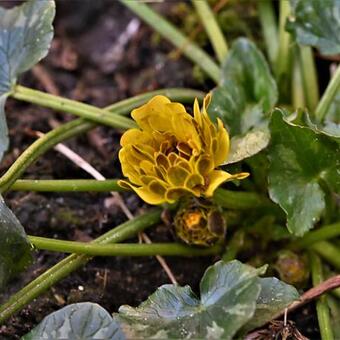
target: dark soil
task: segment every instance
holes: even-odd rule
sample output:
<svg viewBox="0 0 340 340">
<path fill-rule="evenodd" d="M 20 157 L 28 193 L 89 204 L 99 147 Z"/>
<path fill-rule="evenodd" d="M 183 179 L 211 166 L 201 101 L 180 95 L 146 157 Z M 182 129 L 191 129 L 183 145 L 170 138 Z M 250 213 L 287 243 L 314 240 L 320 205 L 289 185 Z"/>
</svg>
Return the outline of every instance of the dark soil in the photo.
<svg viewBox="0 0 340 340">
<path fill-rule="evenodd" d="M 204 85 L 193 77 L 192 64 L 183 58 L 173 60 L 168 55 L 174 48 L 162 40 L 157 42 L 157 37 L 150 28 L 141 24 L 137 31 L 122 48 L 121 53 L 115 48 L 134 16 L 116 1 L 57 1 L 57 16 L 55 22 L 55 36 L 50 53 L 41 63 L 21 79 L 21 84 L 102 107 L 122 99 L 144 92 L 165 87 L 190 87 L 208 91 L 213 84 L 206 80 Z M 110 312 L 116 312 L 121 304 L 137 305 L 162 284 L 169 283 L 169 279 L 155 258 L 97 258 L 62 281 L 11 318 L 6 324 L 0 327 L 0 339 L 17 339 L 30 330 L 48 314 L 70 303 L 85 301 L 97 302 Z M 109 194 L 79 193 L 27 193 L 11 192 L 6 195 L 6 201 L 24 226 L 28 234 L 63 239 L 87 241 L 95 238 L 126 220 L 121 211 L 111 202 Z M 53 126 L 70 120 L 74 117 L 9 99 L 6 110 L 10 131 L 11 149 L 1 163 L 0 173 L 4 173 L 22 151 L 35 140 L 34 131 L 48 132 Z M 99 127 L 86 134 L 73 139 L 65 143 L 108 178 L 117 178 L 121 176 L 118 158 L 120 132 L 106 127 Z M 25 178 L 63 179 L 72 178 L 90 178 L 87 174 L 55 151 L 50 150 L 25 172 Z M 181 258 L 166 258 L 180 285 L 190 284 L 196 291 L 204 270 L 216 260 L 209 258 L 185 259 Z M 2 302 L 27 283 L 63 258 L 63 254 L 40 251 L 35 253 L 34 264 L 17 279 L 10 284 L 6 292 L 0 298 Z M 316 334 L 313 325 L 317 323 L 311 306 L 296 317 L 300 331 L 307 336 Z M 160 225 L 147 233 L 154 241 L 173 241 L 173 236 L 167 227 Z M 126 193 L 124 197 L 126 203 L 135 215 L 147 207 L 135 195 Z"/>
</svg>

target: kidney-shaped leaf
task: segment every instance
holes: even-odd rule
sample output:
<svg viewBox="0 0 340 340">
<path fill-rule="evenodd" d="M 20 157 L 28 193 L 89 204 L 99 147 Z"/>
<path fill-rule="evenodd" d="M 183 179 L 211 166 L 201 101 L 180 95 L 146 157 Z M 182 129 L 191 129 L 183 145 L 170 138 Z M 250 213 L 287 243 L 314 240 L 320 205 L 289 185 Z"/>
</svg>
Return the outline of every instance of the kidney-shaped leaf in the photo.
<svg viewBox="0 0 340 340">
<path fill-rule="evenodd" d="M 276 104 L 278 95 L 276 83 L 272 76 L 268 65 L 263 55 L 252 42 L 245 38 L 241 38 L 235 41 L 222 68 L 221 84 L 213 90 L 212 100 L 208 109 L 210 115 L 215 118 L 218 117 L 228 126 L 232 135 L 239 135 L 247 132 L 252 128 L 262 126 L 266 118 L 265 114 Z"/>
<path fill-rule="evenodd" d="M 53 0 L 42 1 L 38 0 L 30 0 L 20 6 L 9 9 L 0 8 L 0 106 L 0 159 L 8 146 L 7 127 L 4 115 L 4 105 L 6 96 L 16 82 L 19 75 L 33 66 L 47 54 L 53 35 L 52 23 L 55 12 L 55 5 Z"/>
<path fill-rule="evenodd" d="M 255 313 L 251 320 L 247 324 L 244 328 L 245 332 L 262 326 L 271 320 L 272 320 L 275 315 L 284 310 L 288 305 L 294 301 L 299 299 L 299 294 L 296 289 L 292 286 L 285 283 L 276 278 L 272 277 L 270 278 L 260 278 L 261 290 L 260 294 L 257 300 Z"/>
<path fill-rule="evenodd" d="M 118 324 L 105 309 L 98 305 L 93 303 L 86 302 L 84 303 L 71 304 L 45 317 L 39 325 L 29 333 L 23 337 L 23 340 L 50 339 L 59 339 L 90 340 L 94 339 L 107 340 L 123 340 L 125 337 Z"/>
<path fill-rule="evenodd" d="M 14 214 L 6 205 L 2 197 L 0 195 L 0 290 L 4 287 L 7 282 L 16 274 L 24 269 L 31 261 L 31 248 L 26 236 L 24 229 Z"/>
<path fill-rule="evenodd" d="M 299 43 L 305 45 L 311 45 L 317 47 L 323 54 L 328 55 L 336 54 L 340 53 L 340 0 L 295 0 L 291 1 L 293 12 L 289 18 L 286 26 L 288 31 L 291 32 Z"/>
<path fill-rule="evenodd" d="M 141 337 L 148 338 L 152 337 L 159 338 L 203 338 L 232 339 L 236 332 L 253 316 L 256 306 L 256 301 L 260 293 L 260 286 L 258 275 L 263 272 L 264 268 L 256 269 L 236 261 L 226 263 L 221 261 L 208 268 L 200 284 L 201 298 L 197 298 L 188 286 L 180 287 L 173 285 L 165 285 L 161 287 L 136 309 L 129 306 L 121 306 L 119 310 L 119 317 L 124 326 L 124 330 L 128 330 L 132 339 Z"/>
<path fill-rule="evenodd" d="M 320 183 L 325 182 L 333 192 L 340 192 L 340 178 L 338 171 L 340 167 L 340 149 L 338 144 L 328 136 L 309 127 L 296 125 L 283 118 L 283 112 L 279 110 L 274 110 L 270 124 L 271 136 L 271 143 L 269 151 L 270 166 L 269 171 L 269 193 L 272 200 L 280 205 L 287 215 L 287 226 L 290 231 L 296 235 L 300 236 L 312 228 L 314 223 L 319 219 L 325 207 L 325 194 Z"/>
<path fill-rule="evenodd" d="M 212 100 L 208 108 L 209 114 L 212 118 L 220 118 L 229 129 L 230 134 L 238 140 L 234 142 L 234 148 L 231 153 L 232 161 L 227 160 L 226 164 L 234 162 L 234 158 L 238 160 L 249 157 L 257 153 L 267 146 L 269 139 L 269 134 L 265 131 L 267 127 L 269 117 L 268 113 L 277 102 L 278 94 L 276 83 L 272 76 L 268 65 L 263 55 L 252 42 L 244 38 L 240 38 L 234 43 L 222 68 L 222 72 L 221 83 L 212 92 Z M 242 143 L 242 150 L 238 147 L 240 142 Z"/>
</svg>

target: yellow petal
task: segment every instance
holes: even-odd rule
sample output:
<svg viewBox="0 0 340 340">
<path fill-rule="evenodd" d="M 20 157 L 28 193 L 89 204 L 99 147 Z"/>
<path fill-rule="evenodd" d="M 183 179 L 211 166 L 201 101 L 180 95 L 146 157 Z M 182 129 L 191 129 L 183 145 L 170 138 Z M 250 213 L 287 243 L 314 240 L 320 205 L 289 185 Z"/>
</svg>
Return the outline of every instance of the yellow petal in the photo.
<svg viewBox="0 0 340 340">
<path fill-rule="evenodd" d="M 208 174 L 208 183 L 209 183 L 208 187 L 205 192 L 205 196 L 210 197 L 212 196 L 217 187 L 219 187 L 223 182 L 238 179 L 240 180 L 245 178 L 249 176 L 249 173 L 230 174 L 227 172 L 220 170 L 215 170 Z"/>
<path fill-rule="evenodd" d="M 217 119 L 217 131 L 218 129 L 217 136 L 217 148 L 214 154 L 215 167 L 220 165 L 224 163 L 227 159 L 229 151 L 230 145 L 229 135 L 225 128 L 224 127 L 222 121 L 219 119 Z"/>
<path fill-rule="evenodd" d="M 148 131 L 152 131 L 149 120 L 151 116 L 154 117 L 163 116 L 164 108 L 166 104 L 170 103 L 170 100 L 164 96 L 159 95 L 154 97 L 148 102 L 142 106 L 138 108 L 133 110 L 131 114 L 132 118 L 136 121 L 139 127 L 143 130 Z"/>
<path fill-rule="evenodd" d="M 202 125 L 202 121 L 201 112 L 199 106 L 199 104 L 197 98 L 195 98 L 194 105 L 194 118 L 200 128 Z"/>
<path fill-rule="evenodd" d="M 121 146 L 123 147 L 130 144 L 148 144 L 148 145 L 152 144 L 152 138 L 150 134 L 146 132 L 142 131 L 138 129 L 128 129 L 122 136 L 120 142 Z"/>
<path fill-rule="evenodd" d="M 150 190 L 150 184 L 146 187 L 137 187 L 130 183 L 130 182 L 123 180 L 119 180 L 118 183 L 120 186 L 126 189 L 130 189 L 134 190 L 139 197 L 147 203 L 152 205 L 156 205 L 161 204 L 166 202 L 164 194 L 158 193 L 160 192 L 155 192 L 160 188 L 158 187 L 157 186 L 157 190 Z M 156 182 L 155 180 L 154 182 L 150 182 L 152 183 Z"/>
</svg>

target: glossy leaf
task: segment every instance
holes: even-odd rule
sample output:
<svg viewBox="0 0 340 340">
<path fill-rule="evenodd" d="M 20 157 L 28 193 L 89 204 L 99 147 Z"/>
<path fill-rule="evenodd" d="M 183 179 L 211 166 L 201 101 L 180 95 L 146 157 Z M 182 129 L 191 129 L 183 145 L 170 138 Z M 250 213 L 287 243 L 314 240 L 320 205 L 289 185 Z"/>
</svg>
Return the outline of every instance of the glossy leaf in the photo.
<svg viewBox="0 0 340 340">
<path fill-rule="evenodd" d="M 244 329 L 248 331 L 262 326 L 271 320 L 276 315 L 280 312 L 284 310 L 288 305 L 294 301 L 299 299 L 299 294 L 296 289 L 292 286 L 285 283 L 276 278 L 272 277 L 270 278 L 260 278 L 261 290 L 260 295 L 257 300 L 255 313 L 253 317 L 247 324 Z"/>
<path fill-rule="evenodd" d="M 278 96 L 277 86 L 272 76 L 268 65 L 263 55 L 252 42 L 244 38 L 240 38 L 232 45 L 222 69 L 221 83 L 212 92 L 212 100 L 208 108 L 209 114 L 212 118 L 220 118 L 228 128 L 231 135 L 239 141 L 242 139 L 243 146 L 248 150 L 242 157 L 250 157 L 266 147 L 268 140 L 263 138 L 267 133 L 262 136 L 260 142 L 256 143 L 256 147 L 252 144 L 254 136 L 266 129 L 268 124 L 269 112 L 277 102 Z M 240 160 L 240 154 L 236 157 Z M 247 132 L 252 134 L 247 136 Z"/>
<path fill-rule="evenodd" d="M 201 338 L 232 339 L 236 332 L 253 316 L 256 306 L 256 300 L 260 293 L 260 285 L 258 277 L 265 269 L 255 269 L 236 261 L 227 263 L 220 261 L 207 270 L 200 284 L 200 300 L 188 286 L 184 287 L 173 285 L 165 285 L 161 287 L 136 309 L 126 305 L 119 308 L 120 320 L 125 324 L 124 329 L 128 328 L 132 338 Z"/>
<path fill-rule="evenodd" d="M 7 127 L 4 116 L 4 104 L 7 95 L 15 84 L 19 75 L 33 66 L 47 54 L 53 35 L 52 21 L 55 13 L 55 6 L 53 0 L 46 1 L 34 0 L 30 0 L 20 6 L 10 9 L 5 9 L 0 7 L 0 101 L 0 159 L 2 158 L 4 150 L 8 149 L 8 144 Z"/>
<path fill-rule="evenodd" d="M 11 210 L 6 205 L 2 197 L 0 195 L 0 291 L 9 280 L 19 272 L 26 268 L 31 260 L 31 256 L 30 252 L 31 248 L 26 236 L 24 229 Z"/>
<path fill-rule="evenodd" d="M 318 48 L 322 54 L 331 55 L 340 53 L 340 0 L 295 0 L 291 1 L 292 7 L 292 14 L 288 20 L 286 27 L 289 32 L 291 32 L 299 43 L 305 45 L 311 45 Z"/>
<path fill-rule="evenodd" d="M 271 135 L 271 145 L 269 151 L 270 164 L 269 173 L 269 191 L 271 199 L 280 205 L 287 215 L 287 226 L 290 232 L 300 236 L 313 227 L 314 223 L 319 220 L 325 207 L 325 193 L 323 189 L 325 183 L 333 192 L 340 192 L 340 177 L 338 171 L 340 167 L 340 152 L 339 145 L 329 137 L 309 127 L 297 125 L 284 118 L 282 111 L 276 109 L 273 113 L 270 125 Z"/>
<path fill-rule="evenodd" d="M 71 304 L 45 317 L 39 325 L 21 339 L 25 340 L 48 339 L 75 339 L 90 340 L 94 339 L 107 340 L 121 340 L 126 339 L 118 324 L 105 309 L 94 303 L 85 302 L 83 303 Z"/>
</svg>

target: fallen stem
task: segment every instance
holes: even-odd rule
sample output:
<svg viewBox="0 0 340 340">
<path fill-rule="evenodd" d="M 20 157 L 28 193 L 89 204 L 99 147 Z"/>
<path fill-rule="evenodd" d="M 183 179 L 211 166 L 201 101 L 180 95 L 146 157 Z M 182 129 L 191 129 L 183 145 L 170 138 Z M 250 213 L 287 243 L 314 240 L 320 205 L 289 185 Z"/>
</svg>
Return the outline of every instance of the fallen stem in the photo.
<svg viewBox="0 0 340 340">
<path fill-rule="evenodd" d="M 60 240 L 48 238 L 32 236 L 28 236 L 28 238 L 35 248 L 45 250 L 56 252 L 82 254 L 92 256 L 154 256 L 158 255 L 167 256 L 202 256 L 215 255 L 221 252 L 222 248 L 220 244 L 209 248 L 196 248 L 177 243 L 160 243 L 142 244 L 130 243 L 106 245 L 81 242 L 74 241 Z"/>
<path fill-rule="evenodd" d="M 228 48 L 226 40 L 217 22 L 214 14 L 206 0 L 196 1 L 197 0 L 192 0 L 192 3 L 194 6 L 208 35 L 214 50 L 218 59 L 221 64 L 223 63 L 226 57 L 228 52 Z"/>
<path fill-rule="evenodd" d="M 37 140 L 26 149 L 16 160 L 12 165 L 0 179 L 0 193 L 7 191 L 11 186 L 34 161 L 45 152 L 52 148 L 57 144 L 65 140 L 76 136 L 92 129 L 98 125 L 81 118 L 62 125 L 46 134 Z M 169 96 L 171 100 L 186 101 L 188 100 L 192 94 L 191 102 L 197 97 L 202 98 L 203 96 L 201 92 L 189 89 L 167 89 L 163 90 L 159 90 L 136 96 L 109 106 L 105 109 L 115 114 L 127 114 L 135 107 L 143 104 L 157 94 L 163 94 Z"/>
<path fill-rule="evenodd" d="M 32 281 L 18 292 L 10 297 L 8 301 L 0 307 L 0 325 L 16 312 L 22 308 L 69 274 L 87 263 L 91 258 L 91 256 L 72 254 L 55 265 L 46 271 L 41 275 Z M 145 214 L 130 221 L 124 223 L 118 226 L 91 242 L 93 244 L 105 244 L 121 242 L 134 236 L 145 229 L 159 222 L 161 213 L 161 209 L 156 209 L 153 211 Z"/>
<path fill-rule="evenodd" d="M 325 117 L 327 113 L 332 102 L 340 89 L 340 65 L 339 65 L 334 75 L 331 79 L 316 109 L 315 115 L 317 119 L 317 120 L 321 122 Z"/>
<path fill-rule="evenodd" d="M 220 74 L 220 70 L 218 66 L 211 58 L 211 57 L 184 35 L 174 26 L 151 8 L 142 2 L 125 0 L 120 0 L 122 3 L 136 14 L 156 31 L 176 46 L 182 49 L 183 53 L 203 70 L 217 83 L 219 82 Z"/>
</svg>

